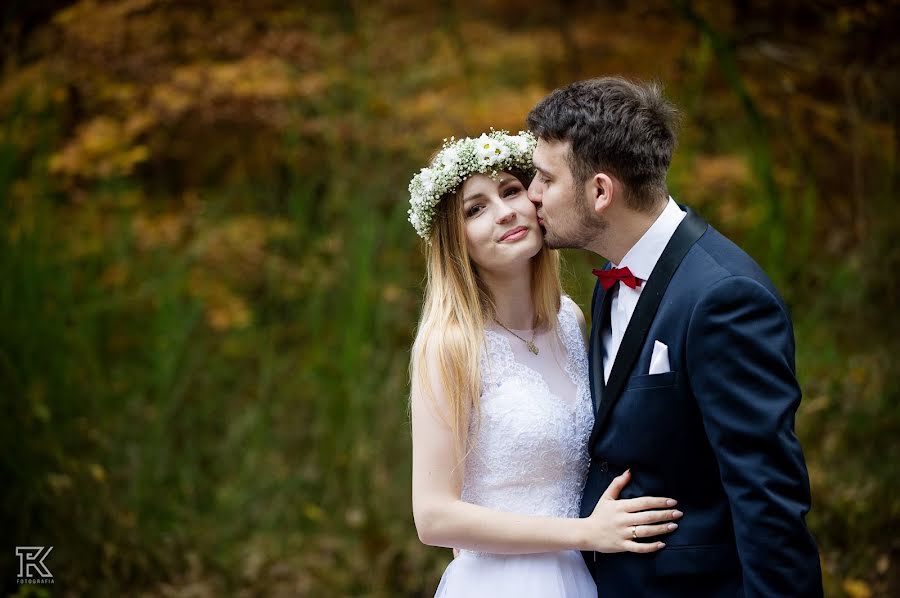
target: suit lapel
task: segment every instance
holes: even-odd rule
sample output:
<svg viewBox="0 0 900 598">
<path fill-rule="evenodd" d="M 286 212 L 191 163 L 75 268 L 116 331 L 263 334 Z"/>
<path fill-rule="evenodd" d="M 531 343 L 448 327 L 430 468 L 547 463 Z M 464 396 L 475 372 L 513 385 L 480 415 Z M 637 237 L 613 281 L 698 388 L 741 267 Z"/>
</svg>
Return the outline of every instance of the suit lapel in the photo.
<svg viewBox="0 0 900 598">
<path fill-rule="evenodd" d="M 605 292 L 598 280 L 595 287 L 592 303 L 592 311 L 591 316 L 592 322 L 600 322 L 599 326 L 592 326 L 589 342 L 589 374 L 594 411 L 595 415 L 602 402 L 605 386 L 603 360 L 602 332 L 609 323 L 611 298 L 612 294 Z M 608 269 L 611 264 L 607 264 L 604 269 Z"/>
<path fill-rule="evenodd" d="M 648 331 L 671 279 L 687 252 L 706 231 L 708 224 L 691 210 L 686 208 L 687 215 L 679 225 L 662 254 L 645 285 L 625 332 L 613 365 L 608 382 L 602 390 L 602 395 L 592 432 L 589 446 L 593 446 L 613 407 L 621 395 L 645 340 Z M 596 333 L 598 343 L 603 330 L 596 331 L 592 329 L 592 344 Z M 600 367 L 594 375 L 603 380 L 602 361 Z M 607 306 L 606 313 L 610 312 Z"/>
</svg>

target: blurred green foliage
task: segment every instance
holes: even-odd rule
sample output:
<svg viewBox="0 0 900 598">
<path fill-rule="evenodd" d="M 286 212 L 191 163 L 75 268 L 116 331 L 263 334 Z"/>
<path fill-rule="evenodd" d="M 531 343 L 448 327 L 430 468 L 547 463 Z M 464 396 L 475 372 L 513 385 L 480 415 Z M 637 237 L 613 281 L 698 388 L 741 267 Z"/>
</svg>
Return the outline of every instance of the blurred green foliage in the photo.
<svg viewBox="0 0 900 598">
<path fill-rule="evenodd" d="M 900 327 L 892 311 L 900 298 L 900 210 L 896 209 L 898 92 L 897 2 L 743 2 L 541 3 L 460 0 L 428 6 L 402 0 L 374 3 L 55 0 L 41 3 L 11 2 L 2 10 L 3 78 L 0 87 L 0 467 L 3 537 L 0 588 L 6 595 L 280 596 L 284 595 L 425 596 L 432 593 L 450 553 L 418 544 L 410 508 L 407 362 L 421 294 L 423 266 L 415 236 L 405 219 L 407 182 L 445 136 L 478 133 L 490 127 L 519 130 L 531 105 L 556 86 L 578 78 L 614 73 L 662 80 L 685 116 L 680 144 L 670 177 L 671 190 L 752 253 L 779 284 L 793 310 L 804 401 L 796 422 L 809 464 L 815 505 L 808 522 L 820 544 L 828 595 L 859 598 L 900 593 L 900 542 L 890 534 L 900 520 L 900 386 L 895 363 Z M 13 545 L 52 545 L 53 587 L 16 586 Z M 585 254 L 566 252 L 566 289 L 585 307 L 591 291 L 590 260 Z"/>
</svg>

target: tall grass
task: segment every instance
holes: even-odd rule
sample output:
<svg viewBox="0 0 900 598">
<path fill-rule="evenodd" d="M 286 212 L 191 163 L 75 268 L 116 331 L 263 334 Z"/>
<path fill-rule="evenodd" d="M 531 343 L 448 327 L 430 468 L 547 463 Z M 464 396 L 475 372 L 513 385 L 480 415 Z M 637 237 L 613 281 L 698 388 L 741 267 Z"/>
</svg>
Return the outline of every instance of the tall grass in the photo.
<svg viewBox="0 0 900 598">
<path fill-rule="evenodd" d="M 3 529 L 10 545 L 39 544 L 55 546 L 50 563 L 58 584 L 82 594 L 115 595 L 168 578 L 208 582 L 210 595 L 263 585 L 274 567 L 273 587 L 283 582 L 311 593 L 388 593 L 420 587 L 423 554 L 410 560 L 416 542 L 409 518 L 408 435 L 406 417 L 406 349 L 415 319 L 415 280 L 410 280 L 411 235 L 407 235 L 403 203 L 395 194 L 397 170 L 390 157 L 335 153 L 332 166 L 365 161 L 367 169 L 352 177 L 295 177 L 279 188 L 210 190 L 191 225 L 194 237 L 168 246 L 140 247 L 134 219 L 159 208 L 124 201 L 135 190 L 127 181 L 98 188 L 90 205 L 74 206 L 54 198 L 44 154 L 28 170 L 18 163 L 17 147 L 0 146 L 0 193 L 4 226 L 0 236 L 0 288 L 2 421 Z M 288 232 L 266 243 L 260 274 L 252 285 L 234 290 L 251 308 L 249 322 L 217 329 L 208 318 L 210 306 L 192 290 L 192 276 L 209 266 L 198 255 L 198 240 L 251 213 L 289 224 Z M 34 190 L 29 202 L 17 202 L 11 188 L 24 177 Z M 4 560 L 4 594 L 16 591 L 11 561 Z"/>
</svg>

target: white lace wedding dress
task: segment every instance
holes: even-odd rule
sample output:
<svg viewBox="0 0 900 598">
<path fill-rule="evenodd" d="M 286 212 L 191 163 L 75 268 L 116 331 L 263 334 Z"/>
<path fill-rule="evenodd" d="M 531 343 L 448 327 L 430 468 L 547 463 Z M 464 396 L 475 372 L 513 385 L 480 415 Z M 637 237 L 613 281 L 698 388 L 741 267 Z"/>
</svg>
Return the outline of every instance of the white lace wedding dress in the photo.
<svg viewBox="0 0 900 598">
<path fill-rule="evenodd" d="M 572 300 L 563 296 L 556 333 L 546 332 L 534 339 L 540 354 L 529 353 L 524 342 L 500 328 L 486 330 L 485 349 L 481 360 L 482 388 L 479 422 L 469 427 L 471 451 L 466 458 L 462 500 L 497 510 L 540 516 L 578 518 L 580 500 L 588 465 L 587 442 L 593 419 L 590 396 L 586 350 Z M 463 550 L 448 566 L 437 589 L 436 598 L 597 598 L 597 590 L 579 551 L 570 551 L 517 555 L 494 555 Z M 515 331 L 520 337 L 529 338 L 530 332 Z"/>
</svg>

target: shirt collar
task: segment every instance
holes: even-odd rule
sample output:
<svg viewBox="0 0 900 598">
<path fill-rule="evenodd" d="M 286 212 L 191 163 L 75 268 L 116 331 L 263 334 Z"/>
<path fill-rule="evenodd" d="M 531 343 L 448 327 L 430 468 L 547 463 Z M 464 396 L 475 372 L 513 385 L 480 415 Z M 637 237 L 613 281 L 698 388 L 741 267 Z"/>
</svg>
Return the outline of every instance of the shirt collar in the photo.
<svg viewBox="0 0 900 598">
<path fill-rule="evenodd" d="M 655 221 L 639 240 L 626 254 L 617 267 L 628 267 L 634 276 L 643 280 L 647 280 L 669 241 L 686 213 L 681 210 L 670 195 L 665 208 Z"/>
</svg>

